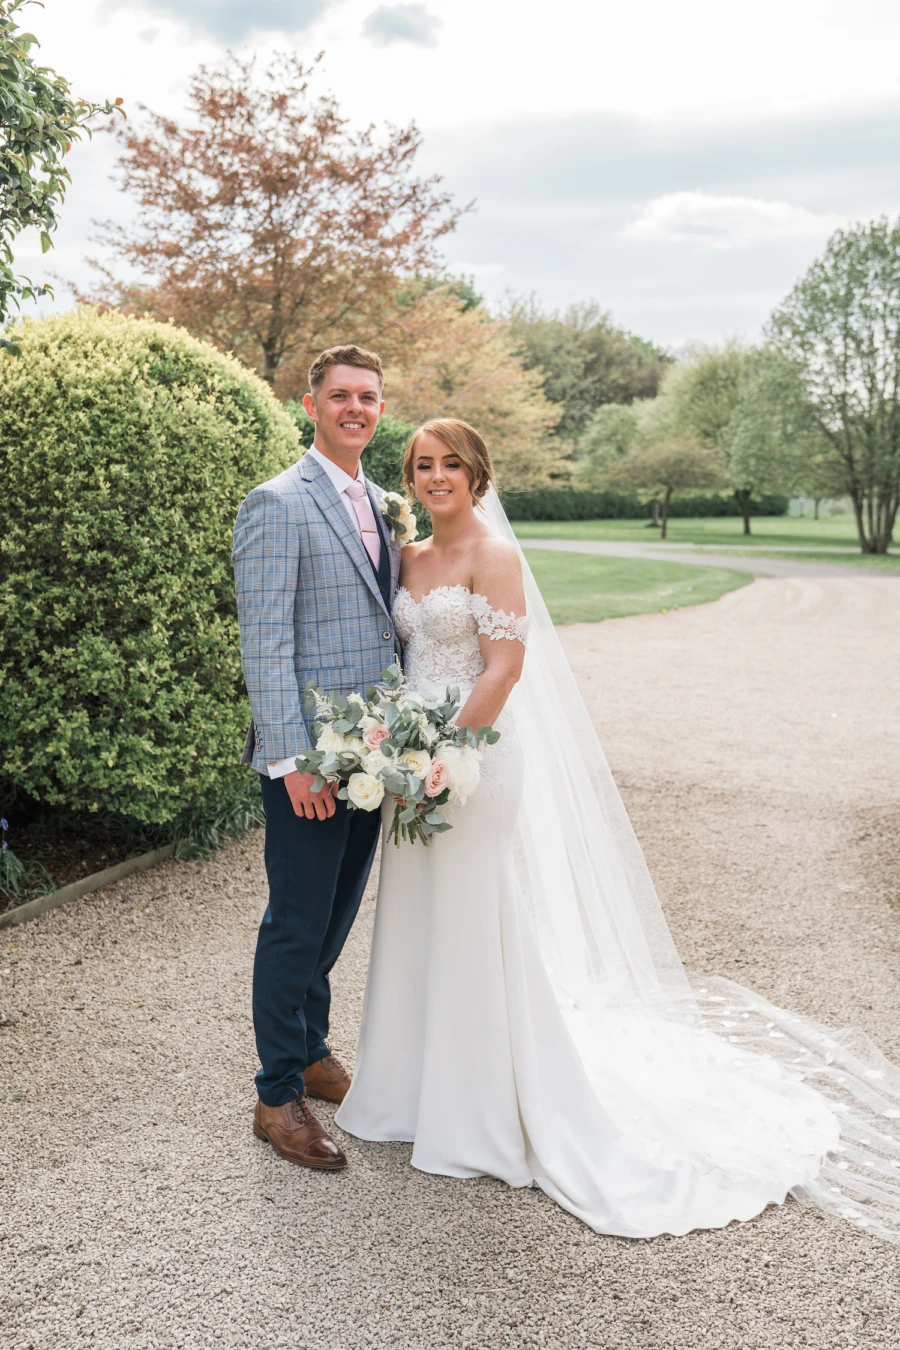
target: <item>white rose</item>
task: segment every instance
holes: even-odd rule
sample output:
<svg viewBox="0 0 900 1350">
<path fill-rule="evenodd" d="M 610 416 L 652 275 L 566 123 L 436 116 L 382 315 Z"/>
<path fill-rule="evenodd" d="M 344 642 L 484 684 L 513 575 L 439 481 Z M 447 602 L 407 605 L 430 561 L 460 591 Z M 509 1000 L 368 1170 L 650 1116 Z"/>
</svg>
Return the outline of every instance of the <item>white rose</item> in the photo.
<svg viewBox="0 0 900 1350">
<path fill-rule="evenodd" d="M 366 773 L 370 775 L 376 775 L 382 770 L 391 766 L 393 762 L 379 750 L 366 751 L 361 757 L 361 762 Z"/>
<path fill-rule="evenodd" d="M 450 800 L 464 804 L 480 783 L 480 756 L 468 746 L 457 746 L 445 744 L 438 748 L 437 755 L 445 764 L 450 776 Z"/>
<path fill-rule="evenodd" d="M 366 704 L 361 694 L 354 692 L 347 696 L 348 703 L 360 707 L 365 708 Z"/>
<path fill-rule="evenodd" d="M 376 726 L 381 725 L 381 722 L 376 718 L 366 713 L 359 721 L 357 728 L 362 735 Z"/>
<path fill-rule="evenodd" d="M 421 779 L 425 778 L 431 767 L 431 757 L 427 751 L 411 749 L 403 752 L 399 758 L 400 764 L 409 772 Z"/>
<path fill-rule="evenodd" d="M 316 750 L 326 752 L 341 753 L 346 747 L 346 738 L 341 734 L 336 732 L 331 724 L 326 724 L 319 736 L 316 743 Z"/>
<path fill-rule="evenodd" d="M 348 798 L 356 807 L 368 811 L 376 810 L 380 806 L 384 796 L 384 785 L 382 781 L 368 773 L 353 773 L 348 780 L 347 787 Z"/>
</svg>

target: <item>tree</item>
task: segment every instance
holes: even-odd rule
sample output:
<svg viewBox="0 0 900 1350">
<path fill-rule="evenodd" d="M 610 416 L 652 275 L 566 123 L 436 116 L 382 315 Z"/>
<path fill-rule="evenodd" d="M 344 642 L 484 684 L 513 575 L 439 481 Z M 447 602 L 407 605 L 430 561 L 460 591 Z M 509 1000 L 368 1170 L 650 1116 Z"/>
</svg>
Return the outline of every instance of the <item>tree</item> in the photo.
<svg viewBox="0 0 900 1350">
<path fill-rule="evenodd" d="M 728 421 L 719 431 L 717 440 L 726 457 L 728 480 L 745 513 L 745 533 L 749 533 L 749 502 L 755 494 L 791 492 L 803 482 L 821 478 L 821 459 L 827 448 L 811 417 L 805 402 L 798 367 L 775 348 L 766 346 L 746 352 L 741 391 Z"/>
<path fill-rule="evenodd" d="M 853 504 L 861 552 L 885 553 L 890 545 L 900 500 L 900 224 L 884 219 L 838 231 L 830 239 L 822 257 L 814 263 L 772 317 L 768 328 L 772 342 L 800 369 L 805 404 L 818 431 L 830 447 L 826 460 L 836 467 Z"/>
<path fill-rule="evenodd" d="M 598 411 L 591 423 L 592 437 L 584 446 L 582 473 L 594 486 L 629 488 L 649 494 L 653 511 L 653 525 L 661 524 L 661 538 L 666 539 L 669 510 L 673 495 L 680 490 L 721 487 L 724 476 L 723 458 L 716 444 L 684 432 L 675 421 L 671 404 L 662 396 L 621 409 L 611 405 Z M 661 520 L 658 514 L 659 499 L 663 501 Z"/>
<path fill-rule="evenodd" d="M 596 409 L 607 403 L 631 403 L 636 399 L 653 397 L 657 393 L 662 375 L 671 360 L 661 350 L 613 325 L 610 317 L 593 302 L 572 306 L 562 313 L 545 314 L 533 299 L 513 301 L 507 311 L 513 337 L 521 344 L 527 368 L 539 371 L 547 398 L 562 408 L 557 434 L 572 443 L 579 441 Z"/>
<path fill-rule="evenodd" d="M 689 360 L 680 363 L 668 372 L 662 386 L 661 398 L 666 401 L 670 423 L 682 437 L 694 438 L 709 448 L 720 447 L 728 456 L 732 442 L 726 429 L 751 387 L 754 368 L 754 351 L 729 341 L 721 347 L 698 348 Z M 728 480 L 741 507 L 744 535 L 750 535 L 750 505 L 753 488 L 740 466 L 736 464 L 734 476 L 729 473 Z"/>
<path fill-rule="evenodd" d="M 673 495 L 680 490 L 712 488 L 722 485 L 722 459 L 714 448 L 675 433 L 669 433 L 656 439 L 640 440 L 623 456 L 610 465 L 604 476 L 607 486 L 629 488 L 650 492 L 654 499 L 662 498 L 661 539 L 666 539 L 669 510 Z"/>
<path fill-rule="evenodd" d="M 63 162 L 73 143 L 92 131 L 88 124 L 96 115 L 122 112 L 122 98 L 100 105 L 72 98 L 67 80 L 50 69 L 36 64 L 30 52 L 38 43 L 35 35 L 18 30 L 17 13 L 31 0 L 0 0 L 0 223 L 0 324 L 4 324 L 22 300 L 33 300 L 52 291 L 48 285 L 37 286 L 14 273 L 13 243 L 24 229 L 39 229 L 43 252 L 49 251 L 70 176 Z M 18 346 L 0 335 L 0 348 L 18 353 Z"/>
<path fill-rule="evenodd" d="M 593 415 L 579 443 L 579 453 L 576 471 L 579 478 L 589 484 L 601 477 L 608 467 L 627 452 L 634 442 L 637 432 L 637 406 L 611 403 L 600 406 Z"/>
<path fill-rule="evenodd" d="M 91 297 L 177 323 L 254 366 L 284 399 L 305 391 L 309 356 L 333 341 L 376 339 L 387 317 L 392 317 L 399 277 L 437 268 L 436 240 L 454 228 L 460 214 L 434 178 L 420 179 L 413 174 L 420 138 L 414 125 L 376 137 L 374 127 L 354 135 L 331 96 L 312 97 L 309 84 L 316 70 L 292 54 L 276 58 L 258 78 L 254 63 L 230 57 L 222 70 L 201 69 L 189 86 L 194 125 L 187 127 L 152 113 L 148 130 L 123 136 L 125 150 L 120 162 L 125 190 L 136 195 L 141 209 L 136 229 L 107 224 L 101 242 L 140 275 L 136 282 L 119 282 L 108 268 L 100 265 L 101 293 Z"/>
<path fill-rule="evenodd" d="M 540 374 L 526 369 L 506 320 L 491 317 L 481 306 L 472 306 L 449 285 L 429 291 L 398 312 L 395 322 L 382 335 L 378 345 L 386 360 L 386 397 L 391 414 L 415 424 L 434 417 L 455 416 L 470 422 L 485 436 L 504 488 L 538 487 L 567 474 L 554 431 L 559 410 L 544 396 Z"/>
</svg>

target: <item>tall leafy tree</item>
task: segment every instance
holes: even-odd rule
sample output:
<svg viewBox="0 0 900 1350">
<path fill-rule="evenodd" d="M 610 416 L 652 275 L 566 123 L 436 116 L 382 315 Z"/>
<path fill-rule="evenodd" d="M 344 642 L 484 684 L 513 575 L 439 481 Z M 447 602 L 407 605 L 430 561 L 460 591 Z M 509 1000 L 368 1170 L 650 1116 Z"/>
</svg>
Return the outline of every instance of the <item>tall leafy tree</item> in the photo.
<svg viewBox="0 0 900 1350">
<path fill-rule="evenodd" d="M 900 502 L 900 223 L 884 219 L 835 232 L 821 257 L 814 263 L 772 317 L 768 331 L 774 344 L 800 371 L 805 405 L 828 449 L 827 461 L 836 468 L 853 505 L 861 551 L 884 554 L 890 545 Z"/>
<path fill-rule="evenodd" d="M 220 70 L 201 69 L 190 84 L 191 125 L 150 113 L 146 130 L 123 135 L 122 184 L 140 206 L 137 226 L 106 225 L 102 240 L 138 280 L 122 282 L 104 265 L 100 292 L 83 298 L 107 300 L 182 325 L 254 366 L 284 399 L 303 393 L 309 355 L 334 340 L 376 341 L 385 321 L 394 321 L 398 278 L 438 269 L 437 240 L 453 229 L 461 213 L 434 179 L 416 177 L 414 163 L 421 139 L 415 127 L 352 133 L 332 96 L 312 94 L 311 84 L 317 68 L 285 54 L 259 72 L 253 62 L 230 58 Z"/>
<path fill-rule="evenodd" d="M 747 462 L 732 457 L 736 443 L 731 419 L 742 416 L 741 410 L 753 405 L 757 355 L 754 349 L 730 341 L 719 347 L 698 348 L 690 358 L 673 367 L 664 380 L 660 400 L 665 403 L 669 422 L 679 435 L 725 453 L 726 482 L 730 485 L 741 508 L 744 534 L 751 535 L 750 506 L 754 492 L 773 486 L 767 478 L 766 484 L 756 481 L 755 472 L 747 473 Z"/>
<path fill-rule="evenodd" d="M 662 539 L 666 539 L 670 505 L 674 495 L 685 490 L 709 489 L 722 486 L 725 476 L 725 466 L 722 454 L 715 442 L 686 431 L 678 424 L 672 405 L 664 398 L 643 401 L 627 411 L 631 416 L 631 429 L 622 418 L 608 428 L 616 434 L 609 439 L 599 481 L 604 486 L 630 488 L 648 495 L 653 506 L 654 525 L 659 518 Z"/>
<path fill-rule="evenodd" d="M 546 314 L 533 300 L 511 302 L 507 312 L 513 336 L 520 343 L 527 367 L 540 372 L 546 397 L 562 408 L 557 434 L 573 443 L 579 440 L 597 409 L 607 403 L 630 403 L 637 399 L 655 396 L 670 359 L 662 350 L 616 327 L 594 301 L 572 306 L 563 312 Z"/>
<path fill-rule="evenodd" d="M 24 229 L 38 229 L 44 253 L 50 249 L 70 176 L 64 161 L 74 142 L 90 132 L 89 122 L 97 115 L 122 111 L 122 98 L 99 105 L 72 97 L 68 82 L 59 74 L 35 61 L 32 50 L 39 45 L 36 36 L 19 28 L 19 10 L 36 0 L 0 0 L 0 325 L 23 302 L 50 293 L 49 285 L 36 285 L 14 272 L 14 243 Z M 15 342 L 0 336 L 0 347 L 15 352 L 19 350 Z"/>
</svg>

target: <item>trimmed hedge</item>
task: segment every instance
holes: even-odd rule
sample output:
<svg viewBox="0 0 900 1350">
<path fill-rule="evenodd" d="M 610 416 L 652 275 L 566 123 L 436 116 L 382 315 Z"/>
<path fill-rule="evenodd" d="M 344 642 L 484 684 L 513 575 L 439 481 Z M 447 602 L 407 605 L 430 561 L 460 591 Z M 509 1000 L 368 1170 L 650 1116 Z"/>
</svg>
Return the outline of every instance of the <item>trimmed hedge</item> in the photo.
<svg viewBox="0 0 900 1350">
<path fill-rule="evenodd" d="M 504 508 L 512 521 L 568 521 L 602 519 L 648 519 L 652 517 L 652 507 L 633 493 L 613 491 L 592 491 L 573 488 L 548 488 L 528 491 L 508 490 L 501 494 Z M 734 496 L 711 495 L 675 497 L 670 504 L 669 517 L 683 517 L 741 516 L 741 508 Z M 769 495 L 751 503 L 750 514 L 758 516 L 778 516 L 787 513 L 788 497 Z"/>
<path fill-rule="evenodd" d="M 46 805 L 82 808 L 159 826 L 206 805 L 244 798 L 246 777 L 237 764 L 249 715 L 242 678 L 230 554 L 232 527 L 239 504 L 249 488 L 290 464 L 299 454 L 296 428 L 265 384 L 231 358 L 170 325 L 83 310 L 21 324 L 14 333 L 23 355 L 0 361 L 0 653 L 0 775 L 8 788 Z"/>
</svg>

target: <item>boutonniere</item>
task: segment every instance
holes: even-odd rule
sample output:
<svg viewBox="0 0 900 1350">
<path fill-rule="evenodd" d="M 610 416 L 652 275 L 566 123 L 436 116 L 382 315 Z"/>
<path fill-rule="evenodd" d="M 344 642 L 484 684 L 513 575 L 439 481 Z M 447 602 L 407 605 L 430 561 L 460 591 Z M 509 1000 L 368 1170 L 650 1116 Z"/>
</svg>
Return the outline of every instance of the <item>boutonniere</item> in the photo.
<svg viewBox="0 0 900 1350">
<path fill-rule="evenodd" d="M 381 513 L 391 530 L 392 538 L 396 538 L 402 546 L 415 541 L 418 532 L 416 518 L 406 498 L 395 492 L 386 492 L 381 496 L 380 507 Z"/>
</svg>

